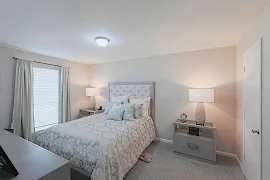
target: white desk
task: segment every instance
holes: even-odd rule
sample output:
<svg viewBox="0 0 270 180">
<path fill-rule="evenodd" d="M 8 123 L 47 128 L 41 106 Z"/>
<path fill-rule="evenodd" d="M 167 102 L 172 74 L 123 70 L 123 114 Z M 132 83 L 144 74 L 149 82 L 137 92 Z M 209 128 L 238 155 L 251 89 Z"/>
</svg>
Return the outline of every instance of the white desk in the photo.
<svg viewBox="0 0 270 180">
<path fill-rule="evenodd" d="M 36 179 L 43 180 L 70 180 L 70 170 L 69 161 L 66 160 L 30 142 L 11 133 L 4 130 L 0 129 L 0 144 L 11 161 L 19 173 L 19 175 L 12 178 L 6 174 L 0 171 L 0 179 L 3 180 L 38 180 Z"/>
</svg>

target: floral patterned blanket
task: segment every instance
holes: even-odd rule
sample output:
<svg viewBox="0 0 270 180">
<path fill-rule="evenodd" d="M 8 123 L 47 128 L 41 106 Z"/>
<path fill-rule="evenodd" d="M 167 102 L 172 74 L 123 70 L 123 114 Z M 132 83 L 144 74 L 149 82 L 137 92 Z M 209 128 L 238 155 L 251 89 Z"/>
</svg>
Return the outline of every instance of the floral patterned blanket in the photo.
<svg viewBox="0 0 270 180">
<path fill-rule="evenodd" d="M 60 124 L 44 130 L 36 132 L 34 143 L 66 159 L 70 161 L 72 165 L 78 169 L 86 172 L 90 175 L 92 180 L 122 180 L 125 175 L 133 166 L 137 161 L 140 155 L 153 140 L 154 140 L 155 136 L 154 124 L 151 118 L 145 118 L 133 120 L 125 120 L 121 121 L 107 120 L 105 114 L 99 114 L 90 116 L 62 124 Z"/>
</svg>

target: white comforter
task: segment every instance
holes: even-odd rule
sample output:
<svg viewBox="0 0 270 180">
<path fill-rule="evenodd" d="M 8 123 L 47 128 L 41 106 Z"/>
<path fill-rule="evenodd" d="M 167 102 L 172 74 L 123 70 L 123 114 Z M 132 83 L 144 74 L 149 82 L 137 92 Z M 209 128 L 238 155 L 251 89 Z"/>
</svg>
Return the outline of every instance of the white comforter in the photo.
<svg viewBox="0 0 270 180">
<path fill-rule="evenodd" d="M 76 168 L 85 171 L 90 175 L 92 180 L 121 180 L 125 175 L 133 166 L 137 161 L 140 155 L 150 143 L 154 140 L 155 136 L 154 124 L 151 118 L 147 118 L 132 120 L 115 121 L 113 120 L 106 120 L 104 114 L 98 114 L 55 126 L 45 130 L 37 132 L 34 142 L 35 143 L 64 158 L 69 160 Z"/>
</svg>

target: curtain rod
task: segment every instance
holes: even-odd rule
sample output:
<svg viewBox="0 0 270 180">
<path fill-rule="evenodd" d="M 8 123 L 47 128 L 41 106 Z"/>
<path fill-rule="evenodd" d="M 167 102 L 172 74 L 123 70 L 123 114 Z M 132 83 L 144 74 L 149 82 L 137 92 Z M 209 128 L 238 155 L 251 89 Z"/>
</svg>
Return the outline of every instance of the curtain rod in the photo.
<svg viewBox="0 0 270 180">
<path fill-rule="evenodd" d="M 62 67 L 63 66 L 53 64 L 47 63 L 36 61 L 31 61 L 33 62 L 42 64 L 54 66 L 58 67 Z M 21 59 L 14 57 L 12 57 L 12 59 L 17 60 L 23 60 L 25 59 Z M 28 59 L 27 61 L 29 61 Z M 70 68 L 69 66 L 68 68 Z"/>
</svg>

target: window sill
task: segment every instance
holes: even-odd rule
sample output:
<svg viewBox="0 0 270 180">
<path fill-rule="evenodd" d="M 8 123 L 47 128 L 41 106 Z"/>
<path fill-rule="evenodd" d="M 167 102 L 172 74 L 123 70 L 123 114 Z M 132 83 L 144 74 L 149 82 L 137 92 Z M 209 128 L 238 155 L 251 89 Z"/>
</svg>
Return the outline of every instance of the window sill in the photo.
<svg viewBox="0 0 270 180">
<path fill-rule="evenodd" d="M 49 125 L 41 127 L 35 127 L 35 132 L 41 131 L 49 128 L 53 126 L 57 125 L 59 124 L 53 124 Z"/>
</svg>

